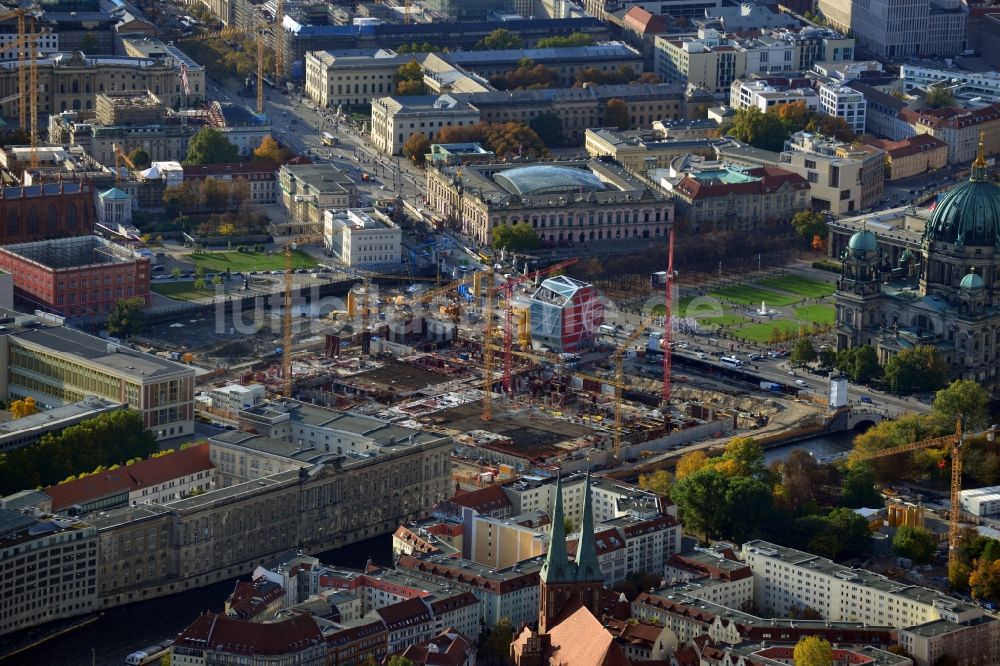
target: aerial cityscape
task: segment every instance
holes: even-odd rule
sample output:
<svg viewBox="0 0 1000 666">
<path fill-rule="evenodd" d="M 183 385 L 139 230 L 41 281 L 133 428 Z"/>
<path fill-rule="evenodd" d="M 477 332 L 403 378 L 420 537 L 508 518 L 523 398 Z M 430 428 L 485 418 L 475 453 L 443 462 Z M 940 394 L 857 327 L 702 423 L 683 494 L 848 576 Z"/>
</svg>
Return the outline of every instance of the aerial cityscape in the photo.
<svg viewBox="0 0 1000 666">
<path fill-rule="evenodd" d="M 74 666 L 1000 666 L 1000 8 L 969 0 L 321 0 L 10 0 L 0 12 L 0 664 Z"/>
</svg>

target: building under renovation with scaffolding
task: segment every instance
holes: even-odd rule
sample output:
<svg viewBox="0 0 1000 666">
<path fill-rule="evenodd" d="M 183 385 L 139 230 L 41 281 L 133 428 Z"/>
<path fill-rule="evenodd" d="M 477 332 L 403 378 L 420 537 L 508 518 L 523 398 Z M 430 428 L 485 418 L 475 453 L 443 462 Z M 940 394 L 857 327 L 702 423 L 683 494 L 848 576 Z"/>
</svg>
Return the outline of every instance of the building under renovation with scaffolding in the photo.
<svg viewBox="0 0 1000 666">
<path fill-rule="evenodd" d="M 90 316 L 109 313 L 116 302 L 124 298 L 140 297 L 148 304 L 150 297 L 150 271 L 149 260 L 138 256 L 128 249 L 95 236 L 82 236 L 8 245 L 0 248 L 0 267 L 14 276 L 15 300 L 33 308 L 66 316 Z"/>
</svg>

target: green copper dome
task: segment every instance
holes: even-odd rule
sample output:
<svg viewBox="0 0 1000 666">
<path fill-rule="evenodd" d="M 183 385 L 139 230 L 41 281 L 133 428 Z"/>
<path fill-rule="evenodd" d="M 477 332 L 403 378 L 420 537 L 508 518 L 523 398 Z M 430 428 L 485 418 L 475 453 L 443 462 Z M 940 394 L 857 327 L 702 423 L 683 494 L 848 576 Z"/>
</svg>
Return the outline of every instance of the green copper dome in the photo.
<svg viewBox="0 0 1000 666">
<path fill-rule="evenodd" d="M 874 234 L 863 227 L 861 230 L 851 236 L 848 245 L 849 250 L 859 253 L 873 253 L 877 251 L 877 240 Z"/>
<path fill-rule="evenodd" d="M 981 141 L 979 154 L 972 166 L 970 179 L 949 191 L 939 202 L 925 228 L 924 240 L 954 244 L 960 248 L 967 246 L 979 247 L 994 246 L 1000 250 L 1000 187 L 987 180 L 987 167 L 983 153 L 983 145 Z"/>
<path fill-rule="evenodd" d="M 964 276 L 960 283 L 960 289 L 981 289 L 985 288 L 985 283 L 983 278 L 972 269 L 973 271 Z"/>
</svg>

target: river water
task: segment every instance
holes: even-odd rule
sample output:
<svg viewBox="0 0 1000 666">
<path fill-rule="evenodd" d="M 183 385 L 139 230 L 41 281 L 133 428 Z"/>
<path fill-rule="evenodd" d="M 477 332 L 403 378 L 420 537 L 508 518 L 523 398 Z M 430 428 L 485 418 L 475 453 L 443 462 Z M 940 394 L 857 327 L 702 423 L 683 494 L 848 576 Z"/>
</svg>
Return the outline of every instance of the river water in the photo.
<svg viewBox="0 0 1000 666">
<path fill-rule="evenodd" d="M 108 610 L 99 620 L 79 630 L 69 633 L 3 662 L 4 666 L 8 664 L 40 666 L 86 666 L 92 663 L 96 666 L 122 666 L 126 656 L 132 652 L 176 635 L 205 611 L 221 612 L 226 598 L 233 590 L 235 579 L 166 597 Z M 321 561 L 353 568 L 363 568 L 370 556 L 376 564 L 391 565 L 391 534 L 378 537 L 316 555 Z"/>
<path fill-rule="evenodd" d="M 121 666 L 128 654 L 149 645 L 174 636 L 204 611 L 221 611 L 225 599 L 233 589 L 234 579 L 167 597 L 109 610 L 95 623 L 60 637 L 9 660 L 3 664 L 59 666 L 84 666 L 91 663 L 92 652 L 94 666 Z M 353 545 L 319 554 L 321 562 L 362 569 L 370 556 L 378 564 L 391 565 L 391 536 L 385 535 Z M 794 448 L 804 448 L 819 459 L 850 450 L 852 433 L 842 433 L 813 438 L 799 443 L 765 451 L 766 463 L 783 458 Z"/>
</svg>

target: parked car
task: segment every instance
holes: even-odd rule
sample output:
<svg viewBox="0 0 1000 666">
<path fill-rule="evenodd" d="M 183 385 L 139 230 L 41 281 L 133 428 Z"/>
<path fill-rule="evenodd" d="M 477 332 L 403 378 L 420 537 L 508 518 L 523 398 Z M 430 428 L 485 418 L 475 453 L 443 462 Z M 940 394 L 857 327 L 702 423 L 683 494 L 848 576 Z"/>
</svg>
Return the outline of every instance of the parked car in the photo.
<svg viewBox="0 0 1000 666">
<path fill-rule="evenodd" d="M 860 398 L 860 402 L 867 404 L 874 404 L 872 399 L 868 396 L 861 396 Z"/>
</svg>

